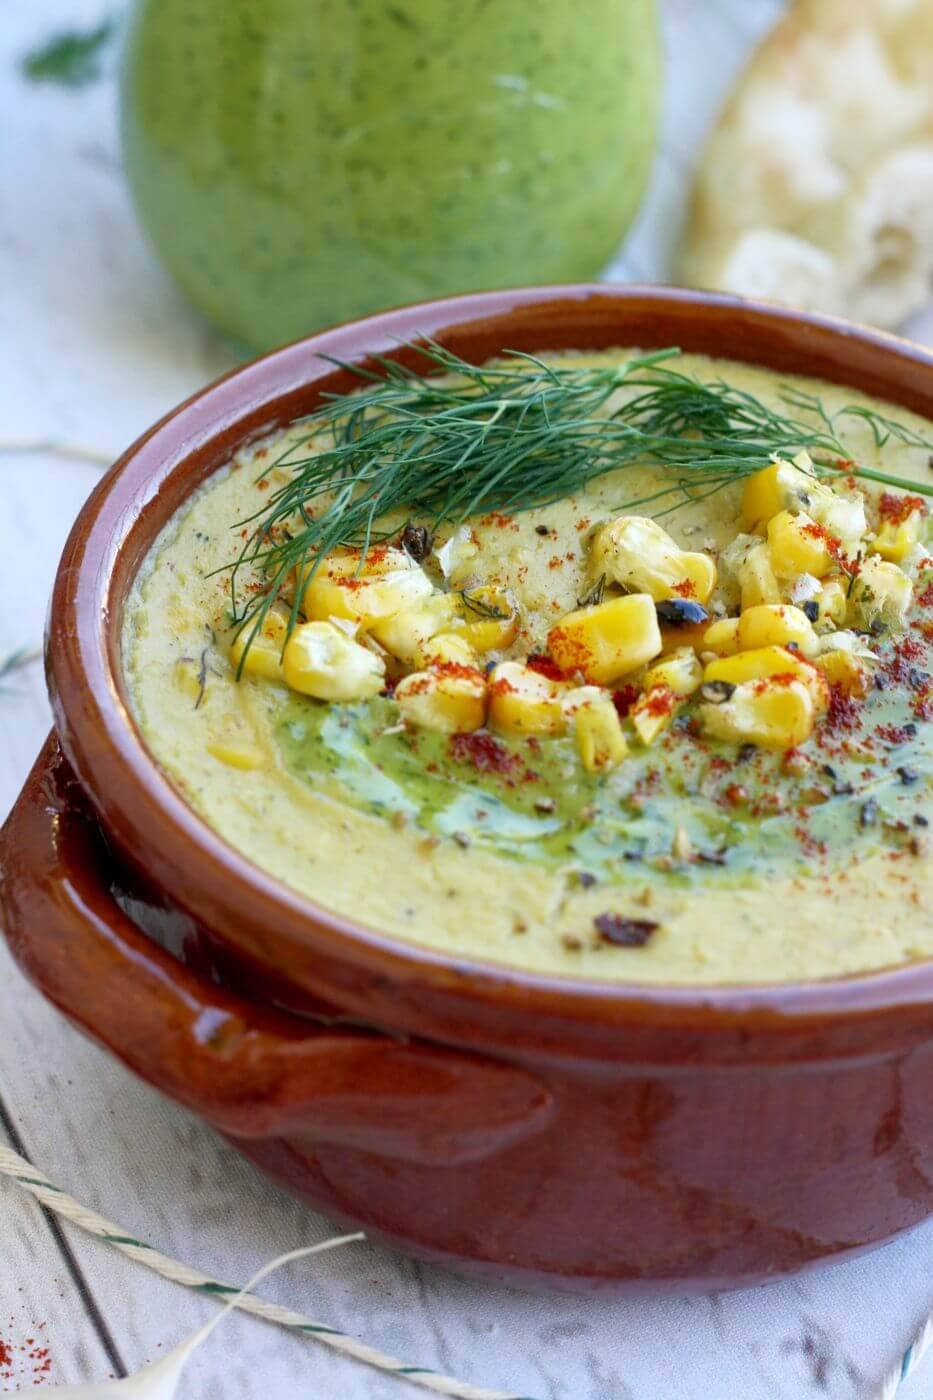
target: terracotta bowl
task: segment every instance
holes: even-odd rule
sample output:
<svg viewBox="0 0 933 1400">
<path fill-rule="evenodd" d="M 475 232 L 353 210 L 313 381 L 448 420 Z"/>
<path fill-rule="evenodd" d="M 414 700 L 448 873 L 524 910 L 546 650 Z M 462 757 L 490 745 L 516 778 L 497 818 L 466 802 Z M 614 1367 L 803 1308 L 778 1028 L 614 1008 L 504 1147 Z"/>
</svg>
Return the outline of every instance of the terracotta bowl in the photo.
<svg viewBox="0 0 933 1400">
<path fill-rule="evenodd" d="M 261 1167 L 322 1210 L 415 1254 L 526 1286 L 708 1289 L 756 1281 L 879 1243 L 933 1211 L 933 962 L 844 980 L 772 987 L 640 987 L 541 977 L 421 949 L 336 918 L 278 884 L 202 824 L 154 761 L 128 713 L 118 638 L 130 583 L 159 530 L 188 495 L 244 441 L 315 407 L 323 390 L 347 389 L 352 377 L 321 360 L 322 353 L 354 361 L 374 351 L 404 358 L 397 341 L 425 332 L 477 362 L 501 350 L 672 344 L 849 384 L 933 417 L 933 358 L 914 346 L 842 324 L 724 298 L 675 291 L 587 286 L 485 294 L 388 313 L 302 341 L 237 370 L 172 412 L 128 451 L 89 498 L 65 548 L 52 600 L 47 659 L 56 726 L 1 836 L 2 903 L 6 934 L 23 970 L 65 1014 L 144 1078 L 209 1121 Z"/>
</svg>

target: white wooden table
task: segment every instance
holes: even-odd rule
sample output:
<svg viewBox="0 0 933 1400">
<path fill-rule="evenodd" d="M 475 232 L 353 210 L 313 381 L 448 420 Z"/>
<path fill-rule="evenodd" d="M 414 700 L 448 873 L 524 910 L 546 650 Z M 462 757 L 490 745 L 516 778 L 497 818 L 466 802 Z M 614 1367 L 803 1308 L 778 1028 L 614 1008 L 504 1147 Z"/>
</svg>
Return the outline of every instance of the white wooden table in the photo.
<svg viewBox="0 0 933 1400">
<path fill-rule="evenodd" d="M 290 1269 L 265 1287 L 268 1294 L 408 1358 L 487 1385 L 509 1386 L 550 1400 L 860 1400 L 933 1302 L 933 1223 L 869 1257 L 750 1293 L 683 1300 L 628 1302 L 537 1298 L 470 1284 L 366 1244 Z M 3 8 L 0 47 L 0 437 L 66 439 L 116 453 L 161 412 L 229 365 L 231 355 L 190 312 L 160 273 L 133 222 L 118 164 L 111 81 L 77 92 L 25 84 L 15 69 L 15 56 L 56 28 L 98 19 L 95 0 L 32 0 Z M 278 1251 L 326 1237 L 331 1228 L 267 1182 L 201 1124 L 138 1082 L 66 1025 L 25 983 L 0 949 L 0 1135 L 73 1193 L 169 1253 L 237 1282 Z M 159 1280 L 97 1243 L 48 1219 L 14 1186 L 0 1181 L 0 1341 L 13 1346 L 13 1385 L 105 1377 L 156 1358 L 215 1307 Z M 620 277 L 662 278 L 676 234 L 695 145 L 749 46 L 781 8 L 781 0 L 666 0 L 669 71 L 667 130 L 651 199 L 615 270 Z M 0 654 L 38 640 L 59 546 L 96 472 L 47 454 L 0 457 Z M 415 1392 L 252 1320 L 237 1318 L 192 1362 L 182 1394 L 202 1400 L 285 1400 L 298 1396 L 388 1399 Z M 0 815 L 12 801 L 50 723 L 39 669 L 18 675 L 0 701 Z M 49 1346 L 53 1368 L 41 1377 L 19 1345 Z M 902 1400 L 933 1395 L 933 1366 L 906 1386 Z"/>
</svg>

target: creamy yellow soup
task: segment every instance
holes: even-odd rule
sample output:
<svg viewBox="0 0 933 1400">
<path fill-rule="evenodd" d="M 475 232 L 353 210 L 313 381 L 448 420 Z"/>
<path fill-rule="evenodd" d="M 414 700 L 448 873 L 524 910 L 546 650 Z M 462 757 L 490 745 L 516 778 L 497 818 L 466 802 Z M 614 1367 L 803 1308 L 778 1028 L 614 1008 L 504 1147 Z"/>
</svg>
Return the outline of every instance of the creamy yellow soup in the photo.
<svg viewBox="0 0 933 1400">
<path fill-rule="evenodd" d="M 921 539 L 902 560 L 914 594 L 903 623 L 864 635 L 872 684 L 855 700 L 834 684 L 831 703 L 810 737 L 790 751 L 727 742 L 704 725 L 701 693 L 679 698 L 657 734 L 644 743 L 633 723 L 644 666 L 607 687 L 625 736 L 626 755 L 603 772 L 587 768 L 571 729 L 556 737 L 496 732 L 441 733 L 407 719 L 391 658 L 383 691 L 362 700 L 327 702 L 246 670 L 238 680 L 231 656 L 230 565 L 255 517 L 291 470 L 275 463 L 309 432 L 300 424 L 243 449 L 180 510 L 155 543 L 127 605 L 123 641 L 124 667 L 133 713 L 153 755 L 201 817 L 242 854 L 313 902 L 364 925 L 448 954 L 574 977 L 660 983 L 773 982 L 844 975 L 931 956 L 933 946 L 926 830 L 930 770 L 928 664 L 933 590 Z M 484 667 L 529 656 L 546 676 L 555 623 L 593 601 L 593 553 L 601 529 L 670 481 L 654 468 L 627 467 L 541 509 L 478 517 L 459 530 L 437 529 L 426 568 L 437 590 L 508 589 L 518 605 L 516 635 L 481 658 Z M 661 522 L 680 550 L 708 555 L 718 579 L 705 605 L 709 624 L 737 615 L 741 602 L 729 550 L 742 531 L 743 485 L 734 483 L 697 502 L 678 501 Z M 890 440 L 879 447 L 867 425 L 851 417 L 838 426 L 852 460 L 906 479 L 929 480 L 929 451 Z M 778 407 L 785 378 L 735 363 L 683 355 L 676 368 L 704 380 L 719 376 Z M 693 644 L 701 669 L 715 661 L 698 628 L 677 633 L 660 611 L 665 652 Z M 794 387 L 819 393 L 827 410 L 871 402 L 850 390 L 794 379 Z M 596 365 L 622 362 L 632 351 L 549 358 L 556 364 Z M 878 487 L 861 480 L 872 538 L 881 526 Z M 932 427 L 900 409 L 872 405 L 926 436 Z M 263 585 L 247 568 L 238 579 L 242 597 Z"/>
</svg>

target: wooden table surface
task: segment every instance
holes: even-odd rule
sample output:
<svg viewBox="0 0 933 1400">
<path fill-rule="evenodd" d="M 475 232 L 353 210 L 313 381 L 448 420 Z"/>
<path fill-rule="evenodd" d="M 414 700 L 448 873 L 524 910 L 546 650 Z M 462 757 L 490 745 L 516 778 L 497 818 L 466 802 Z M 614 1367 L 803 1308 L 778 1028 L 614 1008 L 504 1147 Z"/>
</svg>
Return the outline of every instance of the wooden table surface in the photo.
<svg viewBox="0 0 933 1400">
<path fill-rule="evenodd" d="M 861 1400 L 933 1302 L 933 1223 L 871 1256 L 748 1293 L 675 1300 L 629 1302 L 541 1298 L 475 1285 L 366 1244 L 290 1268 L 264 1287 L 267 1294 L 408 1358 L 490 1386 L 512 1387 L 548 1400 Z M 4 8 L 0 42 L 0 437 L 67 440 L 115 454 L 164 410 L 232 363 L 231 353 L 189 311 L 159 271 L 133 222 L 119 168 L 111 79 L 77 92 L 25 84 L 16 68 L 18 54 L 59 27 L 97 20 L 101 8 L 88 0 L 34 0 Z M 332 1228 L 271 1185 L 189 1114 L 163 1100 L 73 1031 L 26 985 L 0 947 L 0 1135 L 67 1189 L 164 1251 L 236 1282 L 278 1251 L 327 1237 Z M 43 1215 L 17 1187 L 0 1180 L 0 1341 L 13 1351 L 8 1365 L 0 1347 L 0 1389 L 116 1375 L 157 1357 L 215 1308 Z M 668 103 L 666 130 L 651 198 L 613 272 L 620 278 L 663 279 L 681 217 L 687 176 L 696 145 L 749 46 L 781 9 L 781 0 L 666 0 Z M 54 564 L 70 523 L 95 478 L 95 469 L 44 454 L 0 455 L 0 655 L 40 638 Z M 417 1393 L 255 1321 L 235 1317 L 192 1362 L 181 1394 L 201 1400 L 290 1400 L 295 1397 L 389 1400 Z M 0 701 L 0 816 L 10 805 L 50 723 L 39 666 L 12 677 Z M 905 1386 L 903 1400 L 933 1394 L 933 1366 Z"/>
</svg>

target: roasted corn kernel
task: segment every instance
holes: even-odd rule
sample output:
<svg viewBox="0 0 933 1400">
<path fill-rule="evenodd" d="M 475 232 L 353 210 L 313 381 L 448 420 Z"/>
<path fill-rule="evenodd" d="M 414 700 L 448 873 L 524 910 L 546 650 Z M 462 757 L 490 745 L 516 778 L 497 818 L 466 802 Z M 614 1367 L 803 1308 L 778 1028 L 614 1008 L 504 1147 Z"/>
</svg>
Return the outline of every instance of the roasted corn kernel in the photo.
<svg viewBox="0 0 933 1400">
<path fill-rule="evenodd" d="M 920 540 L 925 519 L 924 512 L 919 508 L 912 511 L 901 521 L 889 520 L 882 520 L 875 538 L 871 546 L 872 551 L 886 560 L 899 564 L 911 553 Z"/>
<path fill-rule="evenodd" d="M 602 697 L 584 704 L 577 709 L 575 716 L 575 735 L 578 752 L 584 768 L 591 772 L 605 772 L 618 765 L 627 755 L 628 747 L 615 706 L 610 698 Z"/>
<path fill-rule="evenodd" d="M 901 624 L 910 607 L 913 595 L 913 584 L 896 564 L 883 559 L 876 554 L 863 559 L 858 573 L 853 580 L 848 600 L 847 618 L 850 623 L 870 628 L 875 622 L 893 626 Z"/>
<path fill-rule="evenodd" d="M 486 585 L 482 585 L 461 592 L 458 596 L 461 618 L 460 629 L 476 653 L 508 648 L 516 638 L 519 625 L 519 612 L 513 596 L 506 590 Z"/>
<path fill-rule="evenodd" d="M 780 459 L 747 478 L 744 485 L 741 510 L 744 523 L 748 529 L 753 530 L 779 512 L 793 508 L 799 509 L 809 502 L 809 494 L 816 483 L 815 478 L 809 475 L 799 466 Z"/>
<path fill-rule="evenodd" d="M 703 667 L 692 647 L 683 647 L 664 656 L 647 670 L 644 680 L 644 689 L 649 692 L 653 687 L 666 687 L 679 696 L 688 696 L 698 688 L 703 678 Z"/>
<path fill-rule="evenodd" d="M 263 766 L 266 760 L 265 752 L 259 746 L 245 741 L 227 740 L 214 740 L 208 742 L 205 747 L 208 753 L 227 766 L 244 771 L 251 771 Z"/>
<path fill-rule="evenodd" d="M 254 632 L 255 623 L 248 621 L 234 637 L 230 650 L 231 666 L 237 671 L 242 664 L 243 672 L 272 680 L 283 681 L 282 656 L 288 629 L 288 611 L 275 603 L 266 614 L 258 630 Z"/>
<path fill-rule="evenodd" d="M 648 747 L 670 725 L 682 702 L 682 698 L 675 691 L 665 684 L 652 686 L 644 692 L 629 710 L 629 718 L 642 742 Z"/>
<path fill-rule="evenodd" d="M 817 714 L 823 713 L 827 709 L 829 698 L 827 683 L 816 664 L 781 646 L 766 646 L 714 661 L 706 667 L 703 676 L 704 683 L 719 681 L 740 685 L 751 680 L 758 680 L 780 675 L 791 677 L 801 681 L 809 690 Z"/>
<path fill-rule="evenodd" d="M 825 581 L 816 599 L 818 610 L 816 624 L 817 628 L 838 628 L 844 625 L 847 609 L 847 587 L 842 579 L 837 576 Z"/>
<path fill-rule="evenodd" d="M 403 679 L 396 687 L 394 697 L 404 719 L 414 725 L 444 733 L 469 733 L 481 728 L 486 719 L 487 687 L 485 674 L 474 668 L 451 665 L 434 670 L 415 672 Z"/>
<path fill-rule="evenodd" d="M 744 609 L 764 604 L 778 603 L 781 599 L 781 590 L 772 565 L 769 547 L 765 542 L 761 541 L 747 551 L 743 561 L 736 572 L 740 588 L 741 607 Z"/>
<path fill-rule="evenodd" d="M 738 621 L 737 638 L 738 646 L 741 651 L 770 646 L 788 647 L 796 646 L 804 657 L 813 657 L 819 649 L 819 641 L 811 623 L 802 610 L 789 604 L 765 604 L 755 606 L 743 611 Z"/>
<path fill-rule="evenodd" d="M 489 725 L 503 733 L 544 736 L 555 736 L 565 733 L 566 721 L 562 700 L 567 688 L 519 662 L 507 661 L 496 666 L 489 675 Z"/>
<path fill-rule="evenodd" d="M 322 700 L 347 702 L 369 698 L 379 693 L 385 682 L 385 669 L 382 660 L 330 621 L 315 621 L 296 626 L 285 648 L 283 663 L 284 680 L 292 689 Z"/>
<path fill-rule="evenodd" d="M 738 744 L 751 743 L 761 747 L 783 750 L 801 745 L 811 734 L 815 723 L 816 713 L 809 690 L 800 680 L 780 677 L 746 682 L 740 685 L 721 703 L 707 703 L 700 706 L 700 715 L 705 733 L 708 737 Z"/>
<path fill-rule="evenodd" d="M 415 665 L 419 648 L 433 636 L 454 626 L 458 615 L 458 598 L 456 594 L 436 592 L 415 606 L 374 622 L 370 625 L 369 632 L 390 654 L 407 665 Z"/>
<path fill-rule="evenodd" d="M 781 511 L 768 522 L 767 529 L 769 555 L 774 575 L 779 579 L 791 579 L 804 572 L 822 579 L 833 566 L 833 558 L 827 545 L 827 532 L 804 512 L 794 515 L 787 511 Z"/>
<path fill-rule="evenodd" d="M 359 550 L 350 549 L 338 551 L 324 559 L 315 573 L 310 562 L 303 571 L 304 585 L 301 591 L 301 610 L 308 619 L 323 620 L 333 617 L 352 619 L 365 626 L 413 607 L 433 593 L 433 587 L 425 572 L 403 551 L 383 546 L 372 546 L 361 568 Z"/>
<path fill-rule="evenodd" d="M 705 603 L 715 587 L 717 575 L 714 561 L 704 553 L 681 550 L 677 544 L 657 522 L 649 517 L 623 516 L 601 528 L 594 537 L 591 549 L 591 564 L 593 572 L 634 591 L 645 592 L 658 601 L 675 597 L 689 597 Z"/>
<path fill-rule="evenodd" d="M 710 624 L 703 635 L 702 642 L 702 650 L 715 652 L 720 655 L 732 655 L 739 649 L 738 642 L 738 618 L 722 618 Z"/>
<path fill-rule="evenodd" d="M 415 664 L 420 668 L 448 663 L 470 666 L 475 666 L 477 658 L 476 652 L 463 633 L 450 631 L 437 633 L 418 646 L 415 657 Z"/>
<path fill-rule="evenodd" d="M 863 697 L 871 690 L 874 666 L 860 654 L 840 649 L 821 654 L 814 663 L 824 675 L 828 684 L 838 688 L 845 694 Z"/>
<path fill-rule="evenodd" d="M 547 648 L 559 668 L 569 674 L 579 671 L 588 682 L 605 685 L 639 668 L 660 653 L 662 644 L 653 598 L 647 592 L 623 596 L 569 613 L 550 631 Z"/>
</svg>

